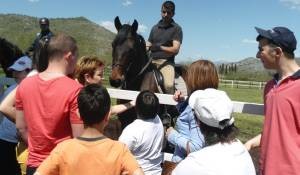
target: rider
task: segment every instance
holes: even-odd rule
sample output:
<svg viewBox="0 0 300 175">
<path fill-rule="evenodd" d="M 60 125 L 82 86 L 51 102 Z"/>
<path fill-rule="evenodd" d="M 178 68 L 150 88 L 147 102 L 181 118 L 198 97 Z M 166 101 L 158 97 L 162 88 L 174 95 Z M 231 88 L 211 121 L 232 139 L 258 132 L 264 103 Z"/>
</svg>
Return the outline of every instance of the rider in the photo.
<svg viewBox="0 0 300 175">
<path fill-rule="evenodd" d="M 151 56 L 153 60 L 152 62 L 161 72 L 164 79 L 164 85 L 165 93 L 174 94 L 174 81 L 175 77 L 174 62 L 175 55 L 177 55 L 179 51 L 183 36 L 181 27 L 172 19 L 175 14 L 175 4 L 171 1 L 166 1 L 162 4 L 161 11 L 161 15 L 162 19 L 155 25 L 153 26 L 148 40 L 147 47 L 151 52 L 150 56 Z"/>
<path fill-rule="evenodd" d="M 27 48 L 26 54 L 28 55 L 33 53 L 37 47 L 39 41 L 42 40 L 43 40 L 47 42 L 54 34 L 50 31 L 49 26 L 49 19 L 44 17 L 39 19 L 39 23 L 41 31 L 39 34 L 38 32 L 34 41 L 28 49 Z"/>
</svg>

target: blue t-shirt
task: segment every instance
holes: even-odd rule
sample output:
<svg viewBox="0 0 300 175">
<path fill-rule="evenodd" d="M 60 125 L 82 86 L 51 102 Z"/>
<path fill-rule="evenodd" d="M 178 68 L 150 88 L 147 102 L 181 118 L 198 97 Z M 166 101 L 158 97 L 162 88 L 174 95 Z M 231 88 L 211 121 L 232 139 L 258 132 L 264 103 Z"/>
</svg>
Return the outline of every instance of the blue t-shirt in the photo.
<svg viewBox="0 0 300 175">
<path fill-rule="evenodd" d="M 9 142 L 16 143 L 18 142 L 17 131 L 15 124 L 12 122 L 5 116 L 1 113 L 0 114 L 0 139 Z M 7 88 L 1 97 L 0 100 L 1 101 L 13 90 L 17 87 L 17 84 L 14 84 Z"/>
</svg>

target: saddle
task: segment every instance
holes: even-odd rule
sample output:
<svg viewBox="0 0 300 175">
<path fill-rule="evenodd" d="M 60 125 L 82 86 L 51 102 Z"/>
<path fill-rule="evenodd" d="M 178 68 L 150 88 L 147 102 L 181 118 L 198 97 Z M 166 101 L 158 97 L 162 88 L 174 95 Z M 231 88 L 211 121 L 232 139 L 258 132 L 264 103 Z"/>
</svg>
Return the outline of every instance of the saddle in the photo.
<svg viewBox="0 0 300 175">
<path fill-rule="evenodd" d="M 167 61 L 165 62 L 161 65 L 158 67 L 157 67 L 153 64 L 151 64 L 153 73 L 160 93 L 166 93 L 166 91 L 164 85 L 164 78 L 161 72 L 160 73 L 160 69 L 161 69 L 165 66 L 173 63 L 170 63 L 172 62 Z"/>
<path fill-rule="evenodd" d="M 164 83 L 164 79 L 162 74 L 159 70 L 155 65 L 151 65 L 153 66 L 153 71 L 152 69 L 154 77 L 157 84 L 158 89 L 160 93 L 165 93 Z"/>
</svg>

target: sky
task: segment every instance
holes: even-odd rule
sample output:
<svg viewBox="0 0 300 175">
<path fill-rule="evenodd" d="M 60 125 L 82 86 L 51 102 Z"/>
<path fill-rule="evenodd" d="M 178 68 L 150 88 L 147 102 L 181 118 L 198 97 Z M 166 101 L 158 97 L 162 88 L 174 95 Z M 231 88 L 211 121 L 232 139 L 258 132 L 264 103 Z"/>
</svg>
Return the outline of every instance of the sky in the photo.
<svg viewBox="0 0 300 175">
<path fill-rule="evenodd" d="M 257 50 L 257 43 L 255 40 L 257 34 L 254 28 L 256 26 L 265 29 L 270 29 L 277 26 L 284 26 L 294 31 L 296 38 L 300 43 L 300 0 L 174 0 L 176 7 L 174 19 L 182 28 L 183 32 L 183 42 L 179 53 L 176 57 L 176 62 L 192 61 L 200 58 L 207 59 L 214 61 L 228 61 L 226 62 L 238 61 L 248 57 L 255 57 Z M 122 23 L 131 23 L 136 19 L 139 24 L 139 32 L 147 41 L 152 26 L 158 22 L 161 18 L 160 14 L 161 4 L 165 1 L 157 0 L 0 0 L 0 14 L 6 14 L 10 13 L 26 15 L 37 17 L 62 18 L 77 17 L 82 16 L 114 32 L 115 32 L 113 21 L 116 16 L 119 16 Z M 295 52 L 298 57 L 300 56 L 299 43 L 298 48 Z"/>
</svg>

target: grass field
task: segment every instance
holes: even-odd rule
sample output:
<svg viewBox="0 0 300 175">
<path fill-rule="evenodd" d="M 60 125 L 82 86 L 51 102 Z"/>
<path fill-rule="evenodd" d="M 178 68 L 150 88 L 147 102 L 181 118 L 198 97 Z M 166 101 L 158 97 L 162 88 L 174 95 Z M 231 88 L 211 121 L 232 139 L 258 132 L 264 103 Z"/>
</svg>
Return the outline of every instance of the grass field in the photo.
<svg viewBox="0 0 300 175">
<path fill-rule="evenodd" d="M 264 117 L 259 115 L 254 115 L 239 113 L 234 113 L 235 121 L 236 126 L 238 127 L 240 131 L 239 138 L 242 142 L 244 142 L 260 133 L 262 130 L 262 128 Z M 263 98 L 262 93 L 263 95 L 263 91 L 262 89 L 254 88 L 251 89 L 247 88 L 240 88 L 222 87 L 222 85 L 219 89 L 226 91 L 230 98 L 234 101 L 239 101 L 257 103 L 263 103 Z"/>
</svg>

